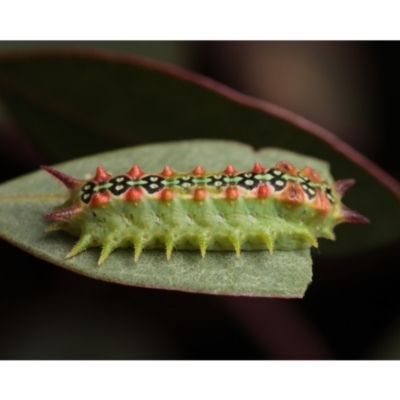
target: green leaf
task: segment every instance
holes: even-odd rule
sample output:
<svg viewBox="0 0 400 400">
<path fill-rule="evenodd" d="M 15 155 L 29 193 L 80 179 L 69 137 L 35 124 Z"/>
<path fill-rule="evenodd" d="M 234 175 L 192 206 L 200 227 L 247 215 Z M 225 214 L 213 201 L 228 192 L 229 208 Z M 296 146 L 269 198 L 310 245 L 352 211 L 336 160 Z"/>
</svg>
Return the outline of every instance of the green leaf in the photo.
<svg viewBox="0 0 400 400">
<path fill-rule="evenodd" d="M 81 274 L 94 278 L 129 285 L 207 293 L 279 297 L 302 297 L 312 278 L 310 250 L 294 251 L 277 251 L 271 256 L 268 251 L 242 252 L 240 259 L 234 252 L 208 252 L 203 260 L 199 251 L 174 251 L 171 260 L 167 261 L 164 251 L 145 250 L 137 264 L 133 259 L 133 249 L 117 249 L 101 266 L 97 266 L 100 248 L 93 248 L 67 261 L 65 256 L 73 245 L 76 239 L 63 232 L 43 232 L 47 224 L 43 216 L 66 199 L 66 190 L 43 171 L 39 171 L 0 185 L 0 235 L 5 239 L 38 257 Z M 192 170 L 198 160 L 206 170 L 221 170 L 230 162 L 239 170 L 248 170 L 256 160 L 266 166 L 280 159 L 313 166 L 325 179 L 331 179 L 326 162 L 277 149 L 269 149 L 256 153 L 248 146 L 236 142 L 199 140 L 165 143 L 135 147 L 84 158 L 57 165 L 58 169 L 77 178 L 84 178 L 86 174 L 93 174 L 97 165 L 101 164 L 108 172 L 117 173 L 128 170 L 134 162 L 147 172 L 160 171 L 167 162 L 173 169 L 184 171 Z"/>
<path fill-rule="evenodd" d="M 278 147 L 320 158 L 330 163 L 335 179 L 354 178 L 357 184 L 346 194 L 345 203 L 370 219 L 370 226 L 339 226 L 336 230 L 340 243 L 323 242 L 320 249 L 323 255 L 336 255 L 368 250 L 400 240 L 400 184 L 328 131 L 294 114 L 268 103 L 243 95 L 207 78 L 170 66 L 129 56 L 97 51 L 43 51 L 0 56 L 0 95 L 8 110 L 40 150 L 56 161 L 60 161 L 98 152 L 141 143 L 197 138 L 233 139 L 247 142 L 254 147 Z"/>
</svg>

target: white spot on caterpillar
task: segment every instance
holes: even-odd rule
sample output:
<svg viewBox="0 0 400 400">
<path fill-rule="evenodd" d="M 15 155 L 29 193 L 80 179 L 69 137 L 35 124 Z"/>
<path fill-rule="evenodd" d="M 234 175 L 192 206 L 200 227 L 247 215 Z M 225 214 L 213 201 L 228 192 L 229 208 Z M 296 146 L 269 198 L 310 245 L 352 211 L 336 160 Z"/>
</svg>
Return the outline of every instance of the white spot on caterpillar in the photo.
<svg viewBox="0 0 400 400">
<path fill-rule="evenodd" d="M 275 182 L 277 186 L 284 186 L 285 184 L 285 182 L 281 180 L 278 180 Z"/>
</svg>

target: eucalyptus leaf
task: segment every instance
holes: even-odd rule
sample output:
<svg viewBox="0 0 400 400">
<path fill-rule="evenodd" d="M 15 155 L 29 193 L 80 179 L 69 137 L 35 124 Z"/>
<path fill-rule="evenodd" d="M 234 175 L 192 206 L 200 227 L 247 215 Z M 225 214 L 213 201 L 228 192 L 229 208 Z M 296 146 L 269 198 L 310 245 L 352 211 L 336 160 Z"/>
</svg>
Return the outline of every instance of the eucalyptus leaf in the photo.
<svg viewBox="0 0 400 400">
<path fill-rule="evenodd" d="M 198 251 L 173 251 L 171 260 L 167 261 L 164 251 L 145 250 L 136 264 L 133 259 L 133 249 L 117 249 L 101 266 L 97 266 L 100 248 L 92 248 L 79 255 L 67 260 L 65 256 L 77 240 L 64 232 L 45 233 L 46 222 L 42 216 L 67 199 L 66 189 L 43 171 L 39 171 L 0 185 L 0 234 L 3 238 L 38 257 L 73 271 L 94 278 L 129 285 L 204 293 L 278 297 L 302 297 L 312 278 L 312 262 L 309 250 L 293 251 L 275 251 L 272 256 L 266 251 L 243 251 L 239 259 L 234 252 L 222 252 L 208 251 L 204 260 Z M 285 160 L 300 165 L 308 165 L 314 168 L 326 179 L 331 180 L 328 164 L 317 159 L 278 149 L 266 149 L 255 153 L 250 146 L 230 141 L 195 140 L 164 143 L 134 147 L 83 158 L 57 165 L 56 168 L 77 178 L 88 179 L 100 163 L 110 174 L 126 172 L 134 164 L 138 164 L 146 172 L 161 171 L 166 163 L 177 171 L 191 171 L 200 161 L 205 170 L 220 171 L 230 163 L 238 170 L 249 170 L 256 161 L 269 166 L 279 160 Z"/>
</svg>

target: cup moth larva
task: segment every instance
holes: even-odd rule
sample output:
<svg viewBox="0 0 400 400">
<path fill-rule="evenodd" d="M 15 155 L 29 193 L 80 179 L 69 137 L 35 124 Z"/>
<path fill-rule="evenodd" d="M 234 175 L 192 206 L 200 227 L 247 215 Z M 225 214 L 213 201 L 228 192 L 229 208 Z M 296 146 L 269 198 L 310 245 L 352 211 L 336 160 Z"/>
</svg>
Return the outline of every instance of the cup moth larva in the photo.
<svg viewBox="0 0 400 400">
<path fill-rule="evenodd" d="M 117 247 L 134 247 L 134 260 L 138 260 L 143 249 L 166 249 L 166 258 L 170 258 L 173 250 L 199 250 L 204 258 L 207 250 L 234 251 L 239 257 L 241 250 L 295 250 L 318 245 L 317 238 L 335 239 L 333 228 L 342 222 L 369 223 L 368 219 L 343 205 L 341 199 L 345 191 L 355 183 L 352 179 L 342 180 L 330 183 L 323 181 L 316 171 L 309 167 L 298 169 L 288 162 L 280 161 L 274 167 L 266 168 L 257 163 L 250 171 L 239 172 L 231 165 L 221 172 L 206 172 L 199 166 L 189 173 L 174 172 L 168 165 L 159 173 L 144 173 L 136 164 L 124 174 L 112 176 L 99 166 L 93 179 L 87 181 L 75 179 L 49 166 L 42 167 L 69 190 L 70 196 L 66 202 L 44 217 L 55 222 L 46 230 L 64 230 L 80 239 L 65 257 L 70 258 L 90 247 L 98 246 L 102 248 L 98 264 L 102 263 Z"/>
</svg>

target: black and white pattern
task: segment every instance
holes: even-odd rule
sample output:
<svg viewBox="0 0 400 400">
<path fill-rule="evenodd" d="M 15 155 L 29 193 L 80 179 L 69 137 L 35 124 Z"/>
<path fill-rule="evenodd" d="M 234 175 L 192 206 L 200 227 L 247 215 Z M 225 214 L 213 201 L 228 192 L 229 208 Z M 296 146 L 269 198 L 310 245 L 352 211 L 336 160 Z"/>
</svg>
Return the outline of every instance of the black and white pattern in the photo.
<svg viewBox="0 0 400 400">
<path fill-rule="evenodd" d="M 302 182 L 301 184 L 302 188 L 308 199 L 313 199 L 316 195 L 316 190 L 309 185 L 308 183 Z"/>
<path fill-rule="evenodd" d="M 163 189 L 165 186 L 163 182 L 165 178 L 155 175 L 151 175 L 141 178 L 141 180 L 145 182 L 145 183 L 141 185 L 149 194 L 152 194 L 157 192 Z"/>
<path fill-rule="evenodd" d="M 213 175 L 208 177 L 211 180 L 206 184 L 217 188 L 223 187 L 227 185 L 227 182 L 225 181 L 226 175 Z"/>
<path fill-rule="evenodd" d="M 237 182 L 237 185 L 242 187 L 246 189 L 246 190 L 250 190 L 254 189 L 259 186 L 260 182 L 260 180 L 256 178 L 256 174 L 252 173 L 241 173 L 236 176 L 236 177 L 241 179 Z"/>
<path fill-rule="evenodd" d="M 107 189 L 114 195 L 118 196 L 122 194 L 128 190 L 130 186 L 129 183 L 132 180 L 127 176 L 123 175 L 121 176 L 117 176 L 111 179 L 108 183 L 112 185 Z"/>
<path fill-rule="evenodd" d="M 189 189 L 194 185 L 193 178 L 192 176 L 183 176 L 178 179 L 178 186 L 184 189 Z"/>
<path fill-rule="evenodd" d="M 204 185 L 216 188 L 222 188 L 228 185 L 236 185 L 247 190 L 252 190 L 258 187 L 261 182 L 267 181 L 273 188 L 277 192 L 284 190 L 288 183 L 288 176 L 283 172 L 273 168 L 268 170 L 266 175 L 262 175 L 252 172 L 241 173 L 233 176 L 222 174 L 209 175 L 201 178 L 188 175 L 170 179 L 157 175 L 150 175 L 142 177 L 138 180 L 132 180 L 128 175 L 122 175 L 114 177 L 108 181 L 96 183 L 92 181 L 85 183 L 80 192 L 80 197 L 83 203 L 88 204 L 95 193 L 109 191 L 115 196 L 119 196 L 124 193 L 132 186 L 140 186 L 150 194 L 161 191 L 165 186 L 177 186 L 189 191 L 189 190 L 198 185 Z M 309 178 L 299 173 L 297 177 L 293 177 L 290 179 L 298 182 L 309 200 L 315 199 L 317 192 L 316 184 L 312 183 Z M 325 183 L 317 186 L 322 188 L 326 195 L 330 203 L 334 204 L 334 197 L 330 186 Z"/>
<path fill-rule="evenodd" d="M 335 203 L 334 202 L 334 198 L 332 193 L 332 189 L 329 186 L 325 185 L 324 186 L 325 192 L 328 199 L 331 204 Z"/>
<path fill-rule="evenodd" d="M 302 188 L 308 199 L 313 199 L 316 195 L 316 190 L 311 186 L 310 179 L 306 177 L 303 175 L 299 174 L 300 182 Z"/>
<path fill-rule="evenodd" d="M 85 183 L 81 190 L 81 200 L 86 204 L 88 204 L 89 203 L 91 198 L 93 195 L 96 184 L 94 182 L 88 181 L 90 182 Z"/>
<path fill-rule="evenodd" d="M 268 174 L 272 175 L 272 178 L 268 180 L 269 184 L 273 187 L 275 191 L 279 191 L 283 190 L 286 186 L 287 184 L 287 180 L 283 177 L 284 173 L 281 171 L 274 169 L 270 169 L 269 171 L 268 169 Z"/>
</svg>

